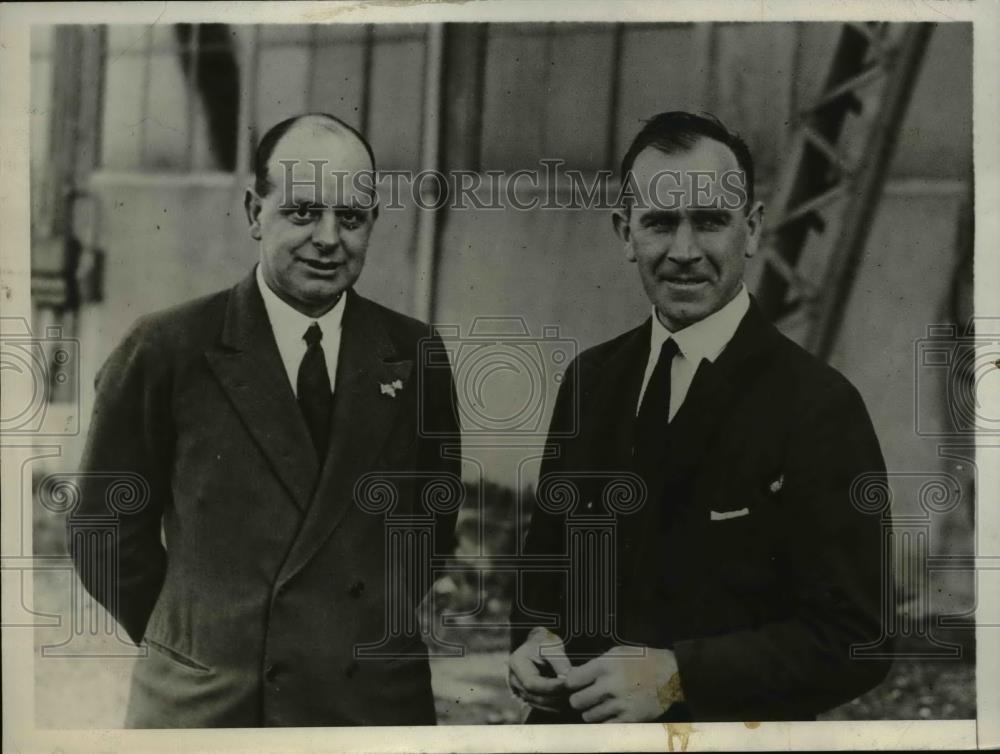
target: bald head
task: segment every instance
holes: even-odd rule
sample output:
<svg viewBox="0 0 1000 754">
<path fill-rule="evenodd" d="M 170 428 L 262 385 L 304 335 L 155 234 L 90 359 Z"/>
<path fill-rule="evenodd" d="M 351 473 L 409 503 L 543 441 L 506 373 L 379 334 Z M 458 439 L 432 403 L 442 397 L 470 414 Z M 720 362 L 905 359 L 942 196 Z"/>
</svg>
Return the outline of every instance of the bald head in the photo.
<svg viewBox="0 0 1000 754">
<path fill-rule="evenodd" d="M 307 113 L 287 119 L 275 125 L 264 134 L 255 153 L 254 166 L 255 181 L 254 188 L 259 196 L 264 197 L 275 187 L 274 172 L 279 160 L 327 160 L 329 155 L 320 153 L 319 144 L 337 144 L 337 153 L 346 157 L 347 164 L 326 167 L 344 171 L 375 170 L 375 160 L 373 150 L 361 133 L 334 115 L 326 113 Z"/>
<path fill-rule="evenodd" d="M 266 133 L 256 154 L 256 186 L 246 188 L 244 204 L 251 237 L 259 243 L 261 273 L 268 287 L 287 304 L 310 317 L 317 317 L 330 310 L 360 276 L 365 260 L 369 238 L 379 209 L 373 183 L 360 180 L 375 167 L 370 147 L 359 133 L 335 117 L 323 114 L 310 114 L 283 121 Z"/>
</svg>

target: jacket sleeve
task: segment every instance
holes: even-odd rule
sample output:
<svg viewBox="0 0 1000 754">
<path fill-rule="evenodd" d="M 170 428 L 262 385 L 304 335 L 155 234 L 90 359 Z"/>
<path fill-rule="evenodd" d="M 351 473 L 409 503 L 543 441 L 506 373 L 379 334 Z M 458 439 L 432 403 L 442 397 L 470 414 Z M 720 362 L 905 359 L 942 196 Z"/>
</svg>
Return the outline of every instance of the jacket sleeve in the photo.
<svg viewBox="0 0 1000 754">
<path fill-rule="evenodd" d="M 542 461 L 531 517 L 522 552 L 529 559 L 533 556 L 565 556 L 566 515 L 543 509 L 538 505 L 537 492 L 546 476 L 564 470 L 568 434 L 575 425 L 574 408 L 577 404 L 574 391 L 578 391 L 579 367 L 575 359 L 568 367 L 558 393 L 550 423 L 546 447 L 546 456 Z M 565 620 L 565 579 L 560 573 L 541 571 L 529 568 L 515 574 L 511 615 L 511 652 L 522 644 L 533 627 L 543 625 L 541 616 L 556 615 L 561 623 Z M 563 635 L 562 625 L 549 628 L 558 635 Z M 522 536 L 519 530 L 515 536 Z"/>
<path fill-rule="evenodd" d="M 70 549 L 78 575 L 89 593 L 113 615 L 135 643 L 140 642 L 163 583 L 167 556 L 161 541 L 161 516 L 170 494 L 170 468 L 173 430 L 170 421 L 170 393 L 166 355 L 157 347 L 155 328 L 148 320 L 140 320 L 99 371 L 96 383 L 96 398 L 78 480 L 80 500 L 68 519 L 71 533 Z"/>
<path fill-rule="evenodd" d="M 674 645 L 684 694 L 696 720 L 801 719 L 846 702 L 880 683 L 892 663 L 886 659 L 852 658 L 851 647 L 882 639 L 881 600 L 893 598 L 882 590 L 883 571 L 892 561 L 882 556 L 882 527 L 888 522 L 859 509 L 851 498 L 852 482 L 864 473 L 885 481 L 885 467 L 878 441 L 862 400 L 854 388 L 843 383 L 829 396 L 811 400 L 812 408 L 802 413 L 790 440 L 781 499 L 783 528 L 778 533 L 782 567 L 794 585 L 787 596 L 794 614 L 789 619 L 723 635 L 678 641 Z"/>
</svg>

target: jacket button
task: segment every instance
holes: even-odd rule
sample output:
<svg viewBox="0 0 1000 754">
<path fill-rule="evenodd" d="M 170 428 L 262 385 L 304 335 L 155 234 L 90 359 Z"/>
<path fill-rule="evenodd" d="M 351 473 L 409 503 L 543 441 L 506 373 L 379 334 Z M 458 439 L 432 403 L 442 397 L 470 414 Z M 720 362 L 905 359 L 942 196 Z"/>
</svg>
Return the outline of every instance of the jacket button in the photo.
<svg viewBox="0 0 1000 754">
<path fill-rule="evenodd" d="M 267 664 L 265 668 L 264 674 L 267 681 L 273 681 L 277 675 L 277 671 L 276 667 L 272 664 Z"/>
<path fill-rule="evenodd" d="M 365 585 L 363 581 L 358 581 L 352 584 L 351 584 L 348 590 L 350 594 L 353 598 L 359 598 L 364 591 Z"/>
</svg>

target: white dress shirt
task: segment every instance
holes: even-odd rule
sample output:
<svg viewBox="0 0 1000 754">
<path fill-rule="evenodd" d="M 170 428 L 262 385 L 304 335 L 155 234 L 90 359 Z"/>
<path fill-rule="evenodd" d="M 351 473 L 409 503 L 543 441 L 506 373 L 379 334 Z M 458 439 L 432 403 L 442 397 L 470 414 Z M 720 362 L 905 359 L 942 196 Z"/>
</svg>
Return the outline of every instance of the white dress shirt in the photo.
<svg viewBox="0 0 1000 754">
<path fill-rule="evenodd" d="M 346 295 L 342 294 L 336 305 L 329 311 L 318 318 L 311 318 L 294 309 L 275 294 L 265 281 L 259 264 L 256 270 L 256 278 L 275 339 L 292 391 L 297 396 L 297 381 L 299 367 L 308 347 L 303 337 L 306 331 L 314 322 L 318 324 L 323 334 L 320 344 L 323 349 L 332 392 L 334 391 L 341 337 L 343 312 L 345 308 Z"/>
<path fill-rule="evenodd" d="M 734 335 L 750 304 L 749 295 L 744 284 L 733 299 L 718 311 L 699 321 L 675 333 L 671 333 L 659 319 L 654 305 L 652 312 L 651 345 L 649 357 L 636 410 L 637 415 L 664 342 L 672 337 L 675 341 L 679 350 L 672 363 L 670 381 L 671 389 L 669 415 L 668 420 L 672 420 L 685 399 L 699 364 L 703 358 L 713 363 Z"/>
</svg>

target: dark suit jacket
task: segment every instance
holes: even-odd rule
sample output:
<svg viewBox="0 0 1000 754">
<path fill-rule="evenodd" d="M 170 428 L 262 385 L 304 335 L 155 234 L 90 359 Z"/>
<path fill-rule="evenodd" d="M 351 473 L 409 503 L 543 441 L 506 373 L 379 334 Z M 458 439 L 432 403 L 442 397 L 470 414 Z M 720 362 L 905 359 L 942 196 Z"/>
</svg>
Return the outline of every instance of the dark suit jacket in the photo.
<svg viewBox="0 0 1000 754">
<path fill-rule="evenodd" d="M 133 727 L 385 724 L 433 724 L 435 717 L 426 650 L 412 620 L 421 590 L 407 587 L 401 601 L 388 599 L 386 581 L 427 586 L 415 571 L 426 566 L 428 542 L 415 561 L 402 564 L 403 576 L 387 572 L 385 517 L 355 502 L 355 485 L 366 472 L 407 473 L 391 479 L 400 496 L 391 516 L 412 518 L 412 533 L 432 527 L 439 553 L 451 546 L 457 512 L 425 509 L 420 492 L 428 474 L 460 490 L 458 461 L 442 459 L 441 444 L 457 437 L 453 384 L 446 360 L 429 369 L 418 363 L 418 341 L 430 335 L 427 326 L 348 291 L 344 316 L 328 456 L 320 463 L 285 373 L 253 273 L 234 288 L 140 320 L 108 360 L 98 376 L 96 403 L 82 466 L 80 505 L 70 520 L 77 530 L 112 514 L 118 534 L 109 539 L 77 537 L 72 551 L 84 585 L 115 617 L 135 642 L 146 639 L 150 655 L 136 663 L 126 723 Z M 138 475 L 148 483 L 148 502 L 116 511 L 110 486 L 116 476 Z M 388 638 L 381 650 L 408 657 L 356 658 L 354 646 L 381 641 L 391 612 L 404 631 Z M 117 557 L 117 583 L 108 583 L 92 565 Z M 403 383 L 394 398 L 383 393 L 382 384 Z M 419 420 L 437 439 L 418 434 Z"/>
<path fill-rule="evenodd" d="M 730 343 L 714 363 L 702 362 L 685 400 L 669 427 L 670 448 L 644 506 L 637 513 L 617 515 L 616 636 L 567 636 L 567 580 L 556 573 L 524 575 L 524 591 L 513 612 L 513 646 L 518 646 L 540 613 L 553 616 L 577 664 L 619 642 L 674 649 L 689 713 L 693 719 L 741 721 L 808 718 L 863 693 L 885 677 L 886 661 L 850 659 L 849 647 L 881 637 L 881 531 L 879 517 L 862 513 L 850 501 L 851 482 L 862 474 L 884 475 L 884 459 L 861 397 L 846 379 L 780 334 L 752 304 Z M 609 513 L 601 485 L 615 474 L 634 470 L 631 448 L 635 409 L 649 350 L 651 322 L 581 354 L 571 366 L 555 409 L 550 437 L 556 456 L 543 463 L 539 485 L 541 495 L 547 478 L 577 478 L 580 504 L 564 513 L 535 509 L 526 543 L 527 553 L 558 556 L 567 552 L 567 525 L 582 517 Z M 532 715 L 534 721 L 579 721 L 572 711 L 560 716 Z M 578 432 L 567 439 L 552 439 L 571 427 L 579 416 Z"/>
</svg>

